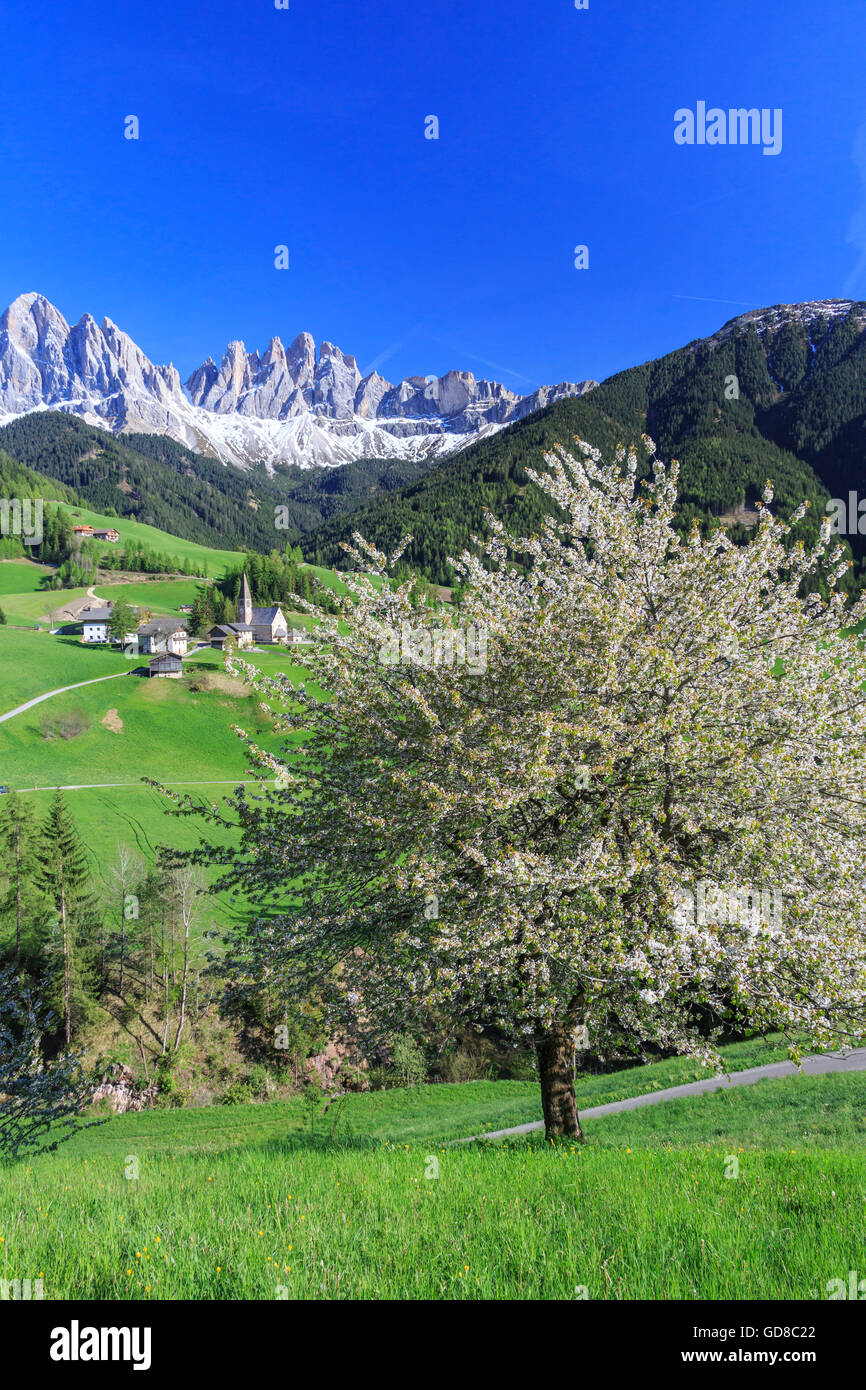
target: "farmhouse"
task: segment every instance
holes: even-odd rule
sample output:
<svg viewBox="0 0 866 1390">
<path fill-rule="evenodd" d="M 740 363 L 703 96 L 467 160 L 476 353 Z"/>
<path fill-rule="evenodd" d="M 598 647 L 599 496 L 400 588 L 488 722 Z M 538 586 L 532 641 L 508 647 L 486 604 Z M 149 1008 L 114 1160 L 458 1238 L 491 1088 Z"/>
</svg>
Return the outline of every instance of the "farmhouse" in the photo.
<svg viewBox="0 0 866 1390">
<path fill-rule="evenodd" d="M 108 627 L 110 622 L 112 609 L 110 605 L 100 608 L 87 608 L 82 610 L 78 616 L 78 621 L 82 621 L 82 643 L 103 644 L 109 641 Z"/>
<path fill-rule="evenodd" d="M 148 663 L 147 674 L 149 678 L 159 677 L 164 678 L 179 678 L 182 674 L 182 660 L 180 656 L 170 652 L 166 652 L 154 658 Z"/>
<path fill-rule="evenodd" d="M 223 651 L 227 642 L 232 641 L 237 645 L 238 649 L 250 649 L 253 645 L 253 632 L 251 626 L 237 623 L 231 624 L 217 625 L 211 628 L 207 634 L 211 647 Z"/>
<path fill-rule="evenodd" d="M 119 532 L 112 528 L 107 529 L 99 529 L 92 532 L 94 539 L 106 541 L 110 543 L 115 543 L 119 542 L 120 538 Z"/>
<path fill-rule="evenodd" d="M 138 630 L 139 650 L 144 654 L 173 653 L 181 656 L 187 654 L 188 632 L 186 626 L 176 618 L 162 617 L 145 622 Z"/>
<path fill-rule="evenodd" d="M 72 527 L 73 535 L 84 537 L 91 537 L 94 533 L 93 527 L 89 525 L 76 525 Z"/>
<path fill-rule="evenodd" d="M 224 649 L 227 640 L 235 640 L 239 649 L 248 649 L 257 643 L 273 644 L 290 641 L 288 624 L 279 606 L 263 608 L 253 607 L 250 586 L 244 573 L 239 601 L 239 617 L 236 623 L 217 625 L 208 631 L 208 639 L 212 647 Z"/>
</svg>

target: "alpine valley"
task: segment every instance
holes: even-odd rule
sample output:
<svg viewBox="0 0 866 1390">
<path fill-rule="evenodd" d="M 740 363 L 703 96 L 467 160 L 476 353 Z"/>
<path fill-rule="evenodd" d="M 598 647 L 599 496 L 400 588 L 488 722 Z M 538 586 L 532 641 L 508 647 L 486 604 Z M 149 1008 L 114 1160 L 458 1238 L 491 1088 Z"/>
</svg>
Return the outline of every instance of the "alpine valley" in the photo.
<svg viewBox="0 0 866 1390">
<path fill-rule="evenodd" d="M 749 311 L 712 334 L 596 383 L 561 384 L 518 399 L 503 387 L 457 371 L 440 378 L 409 378 L 395 388 L 374 373 L 361 380 L 353 358 L 302 333 L 287 350 L 274 338 L 262 356 L 231 343 L 219 368 L 209 360 L 182 385 L 174 367 L 156 366 L 107 319 L 100 328 L 87 315 L 72 329 L 47 300 L 32 294 L 19 297 L 0 319 L 0 452 L 105 514 L 128 517 L 201 544 L 269 551 L 276 545 L 300 544 L 307 559 L 332 568 L 346 562 L 342 546 L 356 529 L 385 550 L 412 534 L 405 561 L 436 583 L 454 582 L 448 559 L 483 532 L 488 509 L 526 535 L 537 529 L 547 504 L 537 489 L 526 487 L 526 467 L 538 467 L 546 450 L 583 438 L 609 455 L 618 445 L 635 443 L 644 430 L 656 440 L 662 459 L 679 459 L 681 520 L 724 521 L 734 539 L 746 536 L 767 478 L 783 515 L 807 498 L 812 506 L 803 531 L 814 534 L 830 500 L 862 487 L 866 446 L 866 302 L 830 299 Z M 847 536 L 856 560 L 863 564 L 866 536 Z"/>
</svg>

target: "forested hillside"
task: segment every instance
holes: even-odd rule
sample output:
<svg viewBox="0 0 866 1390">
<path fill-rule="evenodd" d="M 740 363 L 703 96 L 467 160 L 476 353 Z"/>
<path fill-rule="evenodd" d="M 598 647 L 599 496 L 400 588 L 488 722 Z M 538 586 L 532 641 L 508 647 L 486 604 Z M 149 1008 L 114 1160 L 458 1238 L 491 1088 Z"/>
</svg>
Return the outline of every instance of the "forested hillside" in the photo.
<svg viewBox="0 0 866 1390">
<path fill-rule="evenodd" d="M 117 436 L 63 412 L 45 411 L 25 415 L 0 429 L 0 447 L 17 460 L 74 489 L 84 503 L 103 514 L 130 517 L 191 541 L 228 548 L 246 547 L 264 553 L 292 542 L 338 513 L 352 509 L 375 493 L 410 483 L 422 475 L 428 464 L 398 460 L 365 460 L 337 469 L 282 468 L 269 475 L 263 466 L 244 471 L 199 455 L 164 435 L 136 434 Z"/>
<path fill-rule="evenodd" d="M 526 489 L 526 466 L 541 467 L 543 452 L 558 444 L 573 448 L 575 434 L 610 455 L 618 443 L 635 444 L 644 430 L 656 440 L 661 458 L 681 461 L 680 494 L 684 524 L 697 514 L 705 523 L 726 516 L 736 539 L 741 526 L 730 514 L 758 499 L 767 477 L 774 481 L 777 508 L 786 513 L 806 497 L 813 504 L 802 534 L 814 536 L 830 492 L 857 486 L 866 452 L 866 350 L 860 306 L 832 322 L 818 314 L 804 322 L 792 317 L 775 332 L 760 332 L 751 321 L 614 376 L 582 398 L 561 401 L 440 464 L 419 482 L 323 525 L 307 543 L 308 557 L 324 564 L 341 563 L 341 544 L 356 529 L 387 550 L 409 532 L 414 538 L 405 558 L 440 583 L 453 578 L 446 556 L 458 554 L 472 534 L 483 535 L 485 509 L 508 520 L 513 528 L 528 533 L 536 530 L 547 505 L 534 488 Z"/>
<path fill-rule="evenodd" d="M 41 539 L 38 545 L 26 544 L 22 535 L 15 532 L 11 511 L 8 523 L 5 517 L 0 517 L 0 560 L 25 555 L 38 560 L 57 561 L 65 557 L 68 549 L 68 526 L 57 514 L 58 509 L 44 509 L 41 524 Z M 38 500 L 74 503 L 77 499 L 72 489 L 42 475 L 10 458 L 6 453 L 0 450 L 0 500 L 24 502 Z M 23 530 L 34 529 L 35 513 L 31 510 Z"/>
</svg>

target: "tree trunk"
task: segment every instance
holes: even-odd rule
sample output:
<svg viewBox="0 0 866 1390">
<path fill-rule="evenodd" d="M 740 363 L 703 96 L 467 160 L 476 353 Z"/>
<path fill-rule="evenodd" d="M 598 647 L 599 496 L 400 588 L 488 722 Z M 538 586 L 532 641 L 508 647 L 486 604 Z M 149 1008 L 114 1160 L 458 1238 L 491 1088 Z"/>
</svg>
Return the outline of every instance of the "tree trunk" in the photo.
<svg viewBox="0 0 866 1390">
<path fill-rule="evenodd" d="M 67 1047 L 71 1041 L 71 978 L 70 955 L 69 926 L 67 919 L 65 888 L 61 885 L 60 901 L 63 959 L 65 1040 Z"/>
<path fill-rule="evenodd" d="M 538 1043 L 537 1050 L 546 1138 L 569 1138 L 583 1140 L 575 1099 L 573 1066 L 574 1038 L 568 1031 L 551 1032 Z"/>
<path fill-rule="evenodd" d="M 16 958 L 20 958 L 21 952 L 22 897 L 21 839 L 21 829 L 19 824 L 16 828 L 16 838 L 15 842 L 16 854 Z"/>
</svg>

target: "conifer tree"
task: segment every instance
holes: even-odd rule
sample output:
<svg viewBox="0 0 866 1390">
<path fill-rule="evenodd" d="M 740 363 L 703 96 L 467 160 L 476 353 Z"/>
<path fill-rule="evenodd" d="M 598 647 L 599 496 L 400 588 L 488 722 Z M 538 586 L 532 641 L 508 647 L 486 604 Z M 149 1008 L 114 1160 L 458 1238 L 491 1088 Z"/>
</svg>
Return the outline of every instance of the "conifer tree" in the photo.
<svg viewBox="0 0 866 1390">
<path fill-rule="evenodd" d="M 97 912 L 91 881 L 91 870 L 86 851 L 62 794 L 58 788 L 43 826 L 43 843 L 38 850 L 38 881 L 48 896 L 55 915 L 55 940 L 48 946 L 50 991 L 59 995 L 60 1011 L 63 1015 L 65 1043 L 70 1044 L 74 1024 L 86 1016 L 88 1003 L 87 982 L 91 963 L 88 958 Z"/>
<path fill-rule="evenodd" d="M 2 815 L 0 819 L 0 859 L 8 884 L 5 895 L 0 901 L 0 912 L 10 921 L 14 930 L 16 959 L 20 960 L 26 941 L 27 930 L 35 915 L 38 895 L 36 879 L 38 869 L 37 852 L 39 829 L 35 814 L 31 806 L 17 794 L 13 792 L 3 799 Z"/>
</svg>

